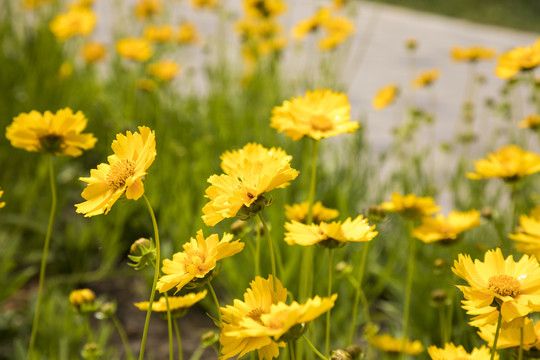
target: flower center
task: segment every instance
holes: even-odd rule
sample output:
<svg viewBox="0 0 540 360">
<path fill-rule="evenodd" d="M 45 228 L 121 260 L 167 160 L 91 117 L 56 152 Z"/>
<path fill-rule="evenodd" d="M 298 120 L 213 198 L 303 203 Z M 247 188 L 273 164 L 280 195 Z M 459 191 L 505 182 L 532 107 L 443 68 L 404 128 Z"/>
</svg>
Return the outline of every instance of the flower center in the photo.
<svg viewBox="0 0 540 360">
<path fill-rule="evenodd" d="M 310 118 L 310 123 L 311 127 L 315 130 L 324 131 L 328 131 L 333 129 L 333 124 L 332 120 L 328 117 L 324 115 L 315 115 Z"/>
<path fill-rule="evenodd" d="M 501 296 L 510 296 L 514 297 L 518 295 L 520 291 L 520 282 L 512 276 L 506 275 L 496 275 L 489 278 L 488 283 L 488 289 L 493 291 L 497 294 Z"/>
<path fill-rule="evenodd" d="M 43 152 L 48 153 L 55 153 L 61 150 L 64 138 L 62 135 L 54 134 L 48 134 L 39 138 L 40 144 L 43 150 Z"/>
<path fill-rule="evenodd" d="M 106 182 L 111 189 L 117 189 L 125 185 L 127 179 L 134 174 L 135 170 L 135 163 L 127 159 L 121 159 L 110 167 L 109 171 L 106 177 Z"/>
<path fill-rule="evenodd" d="M 261 317 L 261 315 L 265 313 L 262 308 L 255 308 L 248 313 L 247 316 L 248 317 L 252 319 L 261 324 L 262 324 Z"/>
</svg>

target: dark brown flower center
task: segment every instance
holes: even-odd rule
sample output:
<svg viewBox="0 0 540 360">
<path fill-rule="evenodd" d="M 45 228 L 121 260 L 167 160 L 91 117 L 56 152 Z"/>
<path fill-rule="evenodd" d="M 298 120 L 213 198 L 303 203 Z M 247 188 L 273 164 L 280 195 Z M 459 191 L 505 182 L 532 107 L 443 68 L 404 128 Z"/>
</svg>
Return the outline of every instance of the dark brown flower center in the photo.
<svg viewBox="0 0 540 360">
<path fill-rule="evenodd" d="M 121 159 L 110 167 L 109 171 L 106 177 L 106 182 L 109 187 L 113 189 L 117 189 L 125 185 L 127 179 L 134 174 L 135 170 L 135 163 L 127 159 Z"/>
<path fill-rule="evenodd" d="M 520 282 L 512 276 L 508 275 L 496 275 L 489 278 L 488 283 L 488 289 L 493 291 L 497 294 L 501 296 L 509 296 L 514 297 L 518 295 L 520 291 Z"/>
<path fill-rule="evenodd" d="M 43 152 L 48 153 L 56 153 L 60 151 L 62 147 L 64 139 L 64 137 L 60 135 L 54 134 L 48 134 L 39 138 L 40 144 L 43 150 Z"/>
</svg>

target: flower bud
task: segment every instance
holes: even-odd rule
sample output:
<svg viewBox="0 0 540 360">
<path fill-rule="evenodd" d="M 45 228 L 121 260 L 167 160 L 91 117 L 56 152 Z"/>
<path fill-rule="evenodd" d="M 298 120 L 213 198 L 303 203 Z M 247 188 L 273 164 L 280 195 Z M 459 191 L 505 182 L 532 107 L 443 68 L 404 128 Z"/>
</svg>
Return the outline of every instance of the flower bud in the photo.
<svg viewBox="0 0 540 360">
<path fill-rule="evenodd" d="M 204 333 L 201 338 L 201 341 L 204 347 L 206 347 L 210 346 L 214 344 L 218 341 L 219 337 L 219 333 L 213 330 L 211 330 Z"/>
<path fill-rule="evenodd" d="M 352 358 L 350 354 L 346 351 L 339 349 L 332 351 L 332 352 L 330 356 L 330 360 L 352 360 Z"/>
<path fill-rule="evenodd" d="M 137 270 L 140 270 L 149 265 L 153 265 L 155 261 L 156 255 L 156 249 L 154 243 L 149 239 L 144 238 L 140 238 L 133 243 L 130 248 L 130 255 L 127 256 L 134 263 L 128 263 L 128 265 L 133 267 Z"/>
<path fill-rule="evenodd" d="M 362 349 L 359 345 L 353 344 L 354 345 L 349 345 L 345 350 L 350 354 L 353 360 L 359 359 L 362 354 Z"/>
<path fill-rule="evenodd" d="M 230 228 L 230 230 L 232 234 L 237 236 L 241 234 L 245 228 L 246 226 L 246 222 L 242 220 L 235 220 L 237 221 L 233 222 Z"/>
<path fill-rule="evenodd" d="M 446 302 L 447 298 L 447 294 L 445 290 L 440 289 L 436 289 L 431 292 L 431 299 L 435 305 L 442 305 Z"/>
<path fill-rule="evenodd" d="M 86 344 L 81 352 L 81 355 L 83 359 L 94 359 L 94 360 L 99 358 L 102 356 L 102 352 L 98 344 L 91 342 L 93 343 L 88 343 Z"/>
<path fill-rule="evenodd" d="M 95 312 L 96 306 L 95 300 L 96 298 L 95 293 L 91 290 L 86 288 L 84 289 L 75 290 L 70 293 L 69 300 L 72 306 L 79 312 L 84 313 L 88 313 Z"/>
</svg>

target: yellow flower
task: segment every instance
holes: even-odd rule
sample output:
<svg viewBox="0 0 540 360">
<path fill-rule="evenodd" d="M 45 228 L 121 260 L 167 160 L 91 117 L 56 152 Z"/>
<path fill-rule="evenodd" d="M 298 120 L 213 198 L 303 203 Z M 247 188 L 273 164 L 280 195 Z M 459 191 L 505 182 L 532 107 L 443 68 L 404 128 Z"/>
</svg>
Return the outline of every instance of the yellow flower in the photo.
<svg viewBox="0 0 540 360">
<path fill-rule="evenodd" d="M 350 105 L 347 96 L 343 93 L 339 93 L 324 89 L 318 89 L 314 91 L 307 91 L 304 97 L 298 96 L 289 101 L 284 101 L 283 105 L 273 108 L 271 122 L 271 126 L 296 141 L 305 136 L 318 140 L 346 133 L 352 133 L 359 127 L 358 123 L 350 120 Z"/>
<path fill-rule="evenodd" d="M 169 304 L 169 308 L 172 313 L 176 313 L 175 316 L 180 316 L 184 314 L 186 310 L 201 300 L 204 299 L 207 294 L 207 290 L 203 290 L 202 292 L 194 293 L 190 293 L 186 295 L 182 296 L 169 296 L 168 300 Z M 165 296 L 163 296 L 157 301 L 153 302 L 152 307 L 153 312 L 163 313 L 167 313 L 167 302 Z M 148 311 L 149 302 L 143 302 L 133 303 L 136 307 L 143 311 Z"/>
<path fill-rule="evenodd" d="M 123 57 L 137 61 L 144 62 L 148 60 L 152 55 L 153 51 L 151 46 L 148 40 L 140 38 L 125 38 L 117 41 L 116 45 L 116 49 L 119 54 Z"/>
<path fill-rule="evenodd" d="M 188 22 L 183 22 L 179 27 L 176 37 L 176 41 L 180 44 L 197 44 L 201 42 L 200 36 L 197 31 L 195 24 Z"/>
<path fill-rule="evenodd" d="M 370 241 L 379 233 L 374 231 L 375 225 L 369 225 L 368 220 L 361 215 L 352 220 L 348 217 L 342 224 L 340 221 L 329 223 L 322 222 L 319 224 L 306 225 L 296 221 L 284 224 L 286 229 L 285 240 L 289 245 L 298 245 L 307 246 L 317 244 L 323 247 L 333 248 L 343 246 L 348 242 L 365 242 Z"/>
<path fill-rule="evenodd" d="M 71 304 L 76 310 L 84 312 L 92 312 L 96 309 L 95 303 L 96 297 L 94 292 L 91 289 L 85 288 L 83 289 L 75 290 L 71 292 L 69 296 L 69 300 Z"/>
<path fill-rule="evenodd" d="M 525 215 L 520 215 L 520 227 L 517 229 L 515 234 L 508 234 L 509 238 L 513 239 L 516 250 L 526 254 L 533 255 L 537 258 L 540 258 L 540 217 L 537 213 L 538 212 L 537 207 L 536 214 L 532 212 L 530 217 Z"/>
<path fill-rule="evenodd" d="M 145 78 L 141 78 L 136 81 L 136 87 L 141 90 L 143 90 L 149 92 L 155 91 L 157 87 L 157 85 L 155 81 L 151 79 Z"/>
<path fill-rule="evenodd" d="M 212 9 L 216 8 L 219 4 L 219 0 L 191 0 L 190 3 L 193 8 L 198 9 Z"/>
<path fill-rule="evenodd" d="M 163 3 L 159 0 L 139 0 L 135 5 L 134 11 L 137 18 L 143 20 L 159 14 L 163 11 Z"/>
<path fill-rule="evenodd" d="M 533 114 L 529 115 L 523 120 L 519 122 L 519 127 L 522 128 L 528 128 L 532 130 L 536 130 L 540 129 L 540 115 L 536 114 Z"/>
<path fill-rule="evenodd" d="M 57 15 L 51 22 L 49 26 L 56 38 L 60 41 L 64 41 L 74 36 L 79 35 L 85 36 L 90 34 L 93 30 L 97 21 L 95 13 L 87 9 L 73 9 L 66 13 Z"/>
<path fill-rule="evenodd" d="M 475 227 L 480 226 L 480 211 L 473 210 L 464 213 L 453 211 L 449 214 L 447 218 L 442 214 L 437 214 L 435 218 L 427 217 L 423 217 L 421 225 L 412 231 L 412 235 L 417 238 L 426 243 L 429 243 L 439 241 L 447 242 L 456 240 L 461 233 Z"/>
<path fill-rule="evenodd" d="M 495 51 L 493 49 L 487 48 L 480 46 L 472 46 L 467 48 L 457 47 L 457 46 L 452 48 L 451 53 L 452 60 L 457 61 L 461 61 L 476 62 L 480 60 L 488 60 L 492 59 L 495 55 Z"/>
<path fill-rule="evenodd" d="M 79 111 L 74 114 L 70 108 L 66 108 L 57 111 L 54 115 L 48 111 L 43 114 L 33 110 L 29 113 L 22 113 L 15 117 L 12 124 L 6 128 L 6 137 L 11 142 L 12 146 L 30 151 L 34 151 L 61 155 L 78 156 L 82 154 L 82 150 L 87 150 L 93 148 L 97 140 L 92 134 L 81 134 L 87 125 L 87 120 L 83 113 Z"/>
<path fill-rule="evenodd" d="M 205 284 L 206 280 L 210 280 L 212 276 L 212 270 L 217 266 L 217 261 L 234 255 L 242 250 L 245 245 L 238 240 L 230 241 L 234 238 L 232 234 L 224 234 L 221 242 L 217 234 L 213 234 L 205 239 L 202 230 L 198 230 L 196 238 L 191 238 L 190 242 L 183 245 L 184 251 L 173 254 L 173 260 L 165 259 L 163 263 L 162 271 L 165 275 L 160 278 L 156 288 L 161 292 L 165 292 L 176 286 L 176 293 L 189 283 L 194 287 Z"/>
<path fill-rule="evenodd" d="M 509 323 L 502 323 L 497 343 L 497 349 L 502 349 L 516 347 L 520 347 L 521 343 L 521 330 L 523 327 L 523 349 L 528 350 L 534 346 L 538 345 L 540 322 L 533 326 L 533 321 L 527 317 L 523 317 L 515 320 Z M 496 324 L 489 324 L 479 328 L 478 334 L 483 340 L 487 342 L 489 347 L 492 347 L 494 342 L 494 336 L 496 328 Z"/>
<path fill-rule="evenodd" d="M 309 210 L 307 201 L 306 201 L 299 204 L 285 205 L 285 214 L 288 219 L 292 221 L 296 221 L 302 223 L 307 223 L 308 214 Z M 335 218 L 339 215 L 339 211 L 334 209 L 324 207 L 321 202 L 316 202 L 312 207 L 312 223 L 318 224 L 323 221 L 327 221 Z"/>
<path fill-rule="evenodd" d="M 143 177 L 147 174 L 147 170 L 154 161 L 156 153 L 155 133 L 145 126 L 139 126 L 139 133 L 133 133 L 129 131 L 124 135 L 118 133 L 111 146 L 114 153 L 107 158 L 108 164 L 102 163 L 90 171 L 90 177 L 82 177 L 78 179 L 88 184 L 82 193 L 82 197 L 87 201 L 75 205 L 77 213 L 81 213 L 89 217 L 109 212 L 114 203 L 125 193 L 127 199 L 138 200 L 144 193 Z"/>
<path fill-rule="evenodd" d="M 428 353 L 432 360 L 461 360 L 465 359 L 472 360 L 490 360 L 491 352 L 489 348 L 485 346 L 478 348 L 473 348 L 472 352 L 468 353 L 461 345 L 456 347 L 453 343 L 446 343 L 444 348 L 439 348 L 435 346 L 431 346 L 427 348 Z M 495 359 L 499 359 L 498 354 L 495 354 Z"/>
<path fill-rule="evenodd" d="M 242 3 L 244 11 L 248 17 L 259 18 L 270 18 L 275 17 L 286 11 L 287 7 L 285 2 L 281 0 L 243 0 L 243 3 Z"/>
<path fill-rule="evenodd" d="M 514 261 L 512 256 L 504 259 L 500 249 L 486 251 L 483 262 L 476 259 L 474 263 L 469 255 L 459 254 L 458 260 L 454 262 L 453 272 L 458 276 L 467 281 L 470 286 L 456 286 L 463 292 L 465 299 L 462 304 L 468 314 L 476 316 L 470 324 L 477 327 L 496 323 L 500 309 L 503 321 L 508 322 L 540 310 L 540 266 L 535 258 L 524 255 L 518 262 Z"/>
<path fill-rule="evenodd" d="M 385 202 L 381 204 L 384 210 L 392 212 L 398 212 L 402 217 L 413 219 L 419 218 L 433 214 L 441 210 L 440 206 L 437 206 L 432 197 L 417 197 L 413 194 L 410 194 L 403 196 L 396 192 L 393 192 L 391 202 Z"/>
<path fill-rule="evenodd" d="M 252 216 L 262 210 L 266 205 L 265 193 L 277 188 L 285 187 L 298 176 L 298 172 L 290 167 L 290 162 L 292 158 L 279 148 L 266 149 L 259 144 L 247 144 L 243 149 L 223 154 L 222 159 L 222 166 L 226 174 L 220 175 L 213 175 L 207 180 L 211 185 L 206 191 L 206 195 L 210 200 L 202 209 L 204 214 L 203 219 L 207 226 L 213 226 L 225 218 L 235 217 L 242 208 L 243 215 Z"/>
<path fill-rule="evenodd" d="M 372 101 L 372 106 L 373 104 L 374 109 L 378 110 L 383 109 L 388 106 L 392 104 L 399 93 L 399 87 L 395 84 L 391 84 L 384 87 L 378 91 Z"/>
<path fill-rule="evenodd" d="M 474 163 L 476 173 L 468 173 L 467 177 L 471 179 L 478 179 L 495 178 L 497 177 L 509 182 L 516 181 L 525 176 L 533 174 L 540 171 L 540 156 L 534 153 L 522 149 L 516 145 L 508 145 L 497 150 L 497 152 L 488 154 L 487 158 L 472 162 Z"/>
<path fill-rule="evenodd" d="M 29 10 L 34 9 L 40 6 L 46 4 L 51 3 L 55 0 L 23 0 L 22 4 L 24 5 L 22 6 Z"/>
<path fill-rule="evenodd" d="M 372 346 L 380 350 L 391 353 L 402 353 L 403 339 L 395 338 L 388 334 L 382 334 L 380 335 L 375 335 L 371 336 L 368 340 Z M 411 342 L 408 338 L 405 341 L 405 346 L 403 350 L 404 353 L 410 355 L 417 355 L 424 351 L 424 348 L 420 342 L 421 341 L 415 341 Z"/>
<path fill-rule="evenodd" d="M 354 25 L 351 21 L 346 18 L 342 17 L 333 17 L 326 20 L 322 25 L 327 33 L 318 43 L 319 49 L 323 51 L 332 50 L 344 42 L 349 36 L 353 34 L 355 29 Z"/>
<path fill-rule="evenodd" d="M 176 76 L 177 76 L 180 71 L 180 65 L 172 61 L 167 60 L 163 60 L 155 63 L 149 64 L 147 67 L 147 73 L 150 75 L 160 79 L 161 81 L 166 82 L 170 81 Z"/>
<path fill-rule="evenodd" d="M 89 42 L 84 45 L 82 51 L 83 56 L 86 62 L 91 64 L 96 62 L 104 58 L 106 54 L 106 50 L 105 46 L 101 43 L 97 42 Z"/>
<path fill-rule="evenodd" d="M 78 0 L 68 3 L 68 8 L 71 9 L 90 9 L 93 5 L 95 1 L 96 0 Z"/>
<path fill-rule="evenodd" d="M 498 77 L 505 79 L 509 79 L 521 71 L 533 70 L 535 68 L 540 64 L 540 38 L 534 45 L 525 47 L 518 47 L 499 56 L 497 67 L 495 68 L 495 72 Z"/>
<path fill-rule="evenodd" d="M 5 202 L 0 202 L 0 208 L 3 208 L 5 206 Z M 3 195 L 4 191 L 0 189 L 0 199 Z"/>
<path fill-rule="evenodd" d="M 172 39 L 173 35 L 173 27 L 170 25 L 164 25 L 160 26 L 152 25 L 148 25 L 144 30 L 144 38 L 150 41 L 159 42 L 163 43 L 168 41 Z"/>
<path fill-rule="evenodd" d="M 270 275 L 268 279 L 264 279 L 258 276 L 250 283 L 250 287 L 244 295 L 244 301 L 235 298 L 232 306 L 228 305 L 220 308 L 222 316 L 223 326 L 219 339 L 222 346 L 222 355 L 219 360 L 228 359 L 237 355 L 240 357 L 249 352 L 256 350 L 258 351 L 259 359 L 271 359 L 279 355 L 279 347 L 284 347 L 286 343 L 280 342 L 273 342 L 269 336 L 257 336 L 235 337 L 229 336 L 229 333 L 235 331 L 242 329 L 241 322 L 249 318 L 257 320 L 264 314 L 269 314 L 271 305 L 286 301 L 287 295 L 287 291 L 277 278 L 274 285 L 274 278 Z"/>
<path fill-rule="evenodd" d="M 438 69 L 432 69 L 434 70 L 425 71 L 419 74 L 418 77 L 413 80 L 413 88 L 422 88 L 431 85 L 440 75 L 440 70 Z"/>
<path fill-rule="evenodd" d="M 305 38 L 309 34 L 316 31 L 318 29 L 331 17 L 331 9 L 327 7 L 322 7 L 311 17 L 307 19 L 300 21 L 292 30 L 292 34 L 295 38 L 300 40 Z"/>
</svg>

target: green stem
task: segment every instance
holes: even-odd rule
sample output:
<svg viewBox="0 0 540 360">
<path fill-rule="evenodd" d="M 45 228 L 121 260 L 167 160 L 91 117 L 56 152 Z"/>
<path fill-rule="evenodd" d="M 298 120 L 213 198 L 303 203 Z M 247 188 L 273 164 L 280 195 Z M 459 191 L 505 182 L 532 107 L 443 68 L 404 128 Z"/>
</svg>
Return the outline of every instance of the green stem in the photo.
<svg viewBox="0 0 540 360">
<path fill-rule="evenodd" d="M 255 230 L 256 230 L 256 245 L 255 264 L 255 276 L 259 276 L 261 275 L 260 270 L 260 233 L 261 233 L 259 225 L 259 221 L 257 218 Z"/>
<path fill-rule="evenodd" d="M 411 235 L 409 230 L 410 244 L 408 264 L 408 271 L 407 275 L 406 288 L 404 308 L 403 323 L 402 339 L 401 354 L 400 358 L 403 359 L 405 358 L 405 346 L 407 339 L 407 333 L 410 314 L 410 304 L 412 288 L 412 283 L 414 271 L 415 257 L 415 249 L 417 240 Z"/>
<path fill-rule="evenodd" d="M 352 311 L 351 325 L 348 342 L 349 345 L 353 343 L 356 330 L 358 324 L 357 319 L 357 309 L 359 304 L 360 298 L 362 291 L 362 285 L 365 268 L 367 257 L 368 250 L 370 242 L 365 242 L 363 248 L 361 258 L 360 265 L 357 278 L 358 283 L 358 287 L 356 290 L 354 304 Z"/>
<path fill-rule="evenodd" d="M 174 354 L 173 340 L 172 331 L 172 322 L 168 295 L 165 291 L 164 295 L 166 300 L 167 316 L 168 330 L 169 350 L 169 360 L 173 360 Z"/>
<path fill-rule="evenodd" d="M 271 262 L 272 274 L 274 279 L 273 284 L 274 282 L 274 288 L 278 287 L 277 286 L 277 282 L 276 265 L 272 239 L 270 235 L 269 230 L 266 223 L 263 218 L 261 212 L 259 212 L 258 215 L 260 220 L 263 225 L 263 228 L 267 238 L 268 242 L 269 249 Z"/>
<path fill-rule="evenodd" d="M 124 329 L 116 315 L 112 315 L 111 319 L 117 330 L 123 344 L 126 355 L 126 358 L 130 360 L 134 358 L 131 350 L 127 336 Z"/>
<path fill-rule="evenodd" d="M 178 347 L 178 351 L 179 357 L 178 355 L 179 360 L 183 360 L 183 350 L 182 345 L 179 328 L 177 322 L 177 320 L 174 320 L 173 322 L 176 339 Z"/>
<path fill-rule="evenodd" d="M 500 331 L 500 329 L 502 321 L 502 313 L 499 309 L 499 314 L 496 328 L 495 332 L 493 345 L 492 348 L 490 360 L 494 360 L 495 357 L 497 344 Z"/>
<path fill-rule="evenodd" d="M 304 334 L 302 337 L 307 343 L 311 348 L 316 355 L 321 359 L 324 360 L 328 360 L 322 353 L 317 350 L 317 349 L 309 340 Z"/>
<path fill-rule="evenodd" d="M 439 307 L 440 324 L 441 328 L 441 338 L 442 344 L 440 345 L 444 346 L 447 343 L 448 339 L 448 333 L 447 329 L 448 325 L 447 322 L 447 318 L 445 310 L 445 304 L 440 304 Z"/>
<path fill-rule="evenodd" d="M 222 321 L 221 317 L 220 308 L 219 302 L 215 292 L 210 282 L 208 282 L 208 287 L 212 296 L 213 299 L 216 306 L 218 316 L 219 324 L 220 329 L 222 326 Z"/>
<path fill-rule="evenodd" d="M 295 360 L 295 356 L 294 343 L 295 342 L 292 341 L 288 342 L 289 356 L 290 360 Z"/>
<path fill-rule="evenodd" d="M 332 276 L 333 268 L 332 261 L 333 259 L 332 254 L 332 249 L 329 249 L 328 262 L 328 289 L 327 296 L 330 298 L 332 294 Z M 331 324 L 330 308 L 327 312 L 326 317 L 326 331 L 325 352 L 327 357 L 329 356 L 330 346 L 330 322 Z"/>
<path fill-rule="evenodd" d="M 56 210 L 57 200 L 55 176 L 54 173 L 53 155 L 49 155 L 49 176 L 51 192 L 51 207 L 45 241 L 42 256 L 40 271 L 38 293 L 38 297 L 33 322 L 31 335 L 27 360 L 32 356 L 39 325 L 39 319 L 42 300 L 47 261 L 47 256 L 50 244 L 53 222 Z"/>
<path fill-rule="evenodd" d="M 312 223 L 312 219 L 313 215 L 312 208 L 314 202 L 314 198 L 316 183 L 317 162 L 318 154 L 319 140 L 314 140 L 313 147 L 312 160 L 311 171 L 310 186 L 308 196 L 308 212 L 307 223 L 308 225 Z"/>
<path fill-rule="evenodd" d="M 143 334 L 143 337 L 141 343 L 141 347 L 139 356 L 139 360 L 144 359 L 144 354 L 146 341 L 148 333 L 148 329 L 152 310 L 152 306 L 154 299 L 159 272 L 160 256 L 160 245 L 158 228 L 156 218 L 150 203 L 145 195 L 143 195 L 146 204 L 151 217 L 154 230 L 155 239 L 156 245 L 156 253 L 154 277 L 151 291 L 145 323 Z"/>
<path fill-rule="evenodd" d="M 85 314 L 84 316 L 83 314 L 85 327 L 86 334 L 87 332 L 88 343 L 90 343 L 94 342 L 93 337 L 93 336 L 90 325 L 89 318 L 88 314 Z"/>
<path fill-rule="evenodd" d="M 524 333 L 524 329 L 522 326 L 520 329 L 520 345 L 518 355 L 518 360 L 522 360 L 523 358 L 523 349 Z"/>
</svg>

